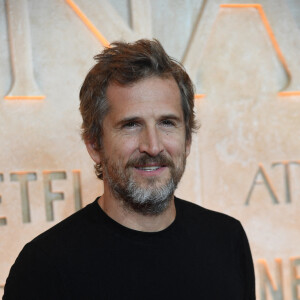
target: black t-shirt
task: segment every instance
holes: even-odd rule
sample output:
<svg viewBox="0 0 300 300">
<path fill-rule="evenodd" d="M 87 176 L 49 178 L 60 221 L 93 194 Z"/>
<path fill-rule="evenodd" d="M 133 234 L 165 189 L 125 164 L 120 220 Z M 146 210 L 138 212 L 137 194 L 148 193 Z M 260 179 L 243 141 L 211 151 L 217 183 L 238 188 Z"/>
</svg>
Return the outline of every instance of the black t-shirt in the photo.
<svg viewBox="0 0 300 300">
<path fill-rule="evenodd" d="M 11 270 L 5 286 L 4 300 L 13 299 L 65 299 L 152 299 L 251 300 L 255 300 L 255 289 L 253 265 L 247 238 L 240 222 L 226 215 L 208 210 L 186 201 L 175 198 L 176 218 L 170 226 L 159 232 L 141 232 L 124 227 L 107 216 L 98 205 L 97 200 L 45 232 L 26 245 L 21 252 Z"/>
</svg>

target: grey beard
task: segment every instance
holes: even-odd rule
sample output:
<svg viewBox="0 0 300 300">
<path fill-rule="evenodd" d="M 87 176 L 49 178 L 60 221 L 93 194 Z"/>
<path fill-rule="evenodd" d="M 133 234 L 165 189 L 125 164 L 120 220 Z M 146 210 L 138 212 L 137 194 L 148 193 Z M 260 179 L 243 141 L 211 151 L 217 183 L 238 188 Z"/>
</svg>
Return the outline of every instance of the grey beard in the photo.
<svg viewBox="0 0 300 300">
<path fill-rule="evenodd" d="M 126 208 L 145 215 L 157 215 L 161 213 L 166 210 L 169 205 L 172 198 L 175 190 L 177 186 L 172 178 L 171 178 L 167 184 L 156 189 L 155 185 L 148 188 L 144 188 L 137 186 L 135 182 L 131 178 L 125 188 L 117 184 L 113 184 L 111 185 L 114 195 L 123 202 Z"/>
<path fill-rule="evenodd" d="M 123 172 L 121 167 L 115 164 L 109 164 L 109 161 L 106 157 L 103 162 L 103 168 L 104 180 L 107 180 L 109 188 L 116 199 L 120 200 L 123 204 L 124 208 L 145 215 L 159 215 L 167 209 L 172 199 L 185 167 L 185 156 L 182 157 L 182 163 L 179 167 L 175 168 L 174 163 L 164 155 L 160 155 L 154 158 L 148 155 L 144 155 L 136 159 L 129 160 Z M 152 178 L 148 178 L 145 186 L 137 184 L 132 175 L 125 171 L 139 164 L 145 164 L 155 162 L 169 167 L 171 171 L 170 178 L 164 185 L 159 185 L 159 179 Z"/>
<path fill-rule="evenodd" d="M 128 184 L 125 188 L 118 186 L 113 187 L 117 197 L 121 198 L 126 207 L 140 213 L 144 215 L 158 215 L 165 211 L 169 205 L 172 199 L 176 186 L 172 177 L 167 184 L 158 188 L 155 187 L 155 185 L 148 188 L 144 188 L 137 186 L 133 180 L 130 180 Z"/>
</svg>

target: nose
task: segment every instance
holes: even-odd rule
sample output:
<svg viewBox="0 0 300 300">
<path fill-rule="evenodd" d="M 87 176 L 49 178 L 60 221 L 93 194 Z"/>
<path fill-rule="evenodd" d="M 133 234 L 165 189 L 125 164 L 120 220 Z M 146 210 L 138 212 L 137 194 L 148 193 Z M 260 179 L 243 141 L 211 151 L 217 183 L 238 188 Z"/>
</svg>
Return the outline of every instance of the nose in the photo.
<svg viewBox="0 0 300 300">
<path fill-rule="evenodd" d="M 139 149 L 140 153 L 146 153 L 151 156 L 153 157 L 158 155 L 159 153 L 163 151 L 163 143 L 162 143 L 160 134 L 157 129 L 158 128 L 152 127 L 154 128 L 144 128 L 143 132 L 141 134 L 139 144 Z"/>
</svg>

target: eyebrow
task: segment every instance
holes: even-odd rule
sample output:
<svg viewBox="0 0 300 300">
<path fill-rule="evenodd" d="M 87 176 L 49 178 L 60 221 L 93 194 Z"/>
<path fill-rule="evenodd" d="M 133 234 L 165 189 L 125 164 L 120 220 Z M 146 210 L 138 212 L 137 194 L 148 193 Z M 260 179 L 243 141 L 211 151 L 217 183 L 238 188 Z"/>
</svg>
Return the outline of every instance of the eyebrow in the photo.
<svg viewBox="0 0 300 300">
<path fill-rule="evenodd" d="M 132 116 L 130 117 L 126 117 L 122 119 L 115 124 L 115 127 L 119 127 L 127 123 L 133 122 L 141 120 L 141 118 L 136 116 Z"/>
<path fill-rule="evenodd" d="M 178 122 L 181 122 L 182 120 L 179 116 L 172 114 L 166 114 L 168 115 L 163 115 L 159 118 L 162 120 L 166 119 L 170 119 Z"/>
<path fill-rule="evenodd" d="M 141 121 L 143 118 L 136 116 L 128 116 L 130 117 L 126 117 L 119 121 L 115 124 L 115 127 L 120 127 L 125 124 L 127 123 Z M 168 119 L 173 120 L 179 123 L 181 123 L 183 120 L 178 116 L 174 114 L 166 114 L 159 117 L 159 120 L 163 120 Z"/>
<path fill-rule="evenodd" d="M 117 122 L 117 125 L 126 123 L 131 122 L 138 121 L 142 119 L 144 119 L 143 118 L 136 116 L 129 116 L 131 117 L 126 117 L 121 120 Z M 167 114 L 159 117 L 160 120 L 167 119 L 171 119 L 180 122 L 181 120 L 182 119 L 178 116 L 174 114 Z"/>
</svg>

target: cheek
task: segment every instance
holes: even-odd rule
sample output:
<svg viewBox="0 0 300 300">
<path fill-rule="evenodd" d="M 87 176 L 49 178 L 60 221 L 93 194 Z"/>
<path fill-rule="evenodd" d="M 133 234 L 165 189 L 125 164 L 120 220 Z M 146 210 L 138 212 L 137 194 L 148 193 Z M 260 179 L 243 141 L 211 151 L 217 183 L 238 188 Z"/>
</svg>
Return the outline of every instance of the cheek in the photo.
<svg viewBox="0 0 300 300">
<path fill-rule="evenodd" d="M 110 145 L 110 155 L 114 157 L 119 160 L 126 161 L 130 158 L 132 154 L 136 152 L 138 148 L 137 145 L 138 145 L 136 139 L 131 137 L 124 137 L 120 138 L 119 136 L 119 138 L 115 140 L 113 144 Z"/>
<path fill-rule="evenodd" d="M 166 151 L 171 155 L 177 156 L 182 154 L 185 153 L 186 149 L 185 140 L 184 140 L 180 138 L 173 138 L 165 141 L 164 146 Z"/>
</svg>

